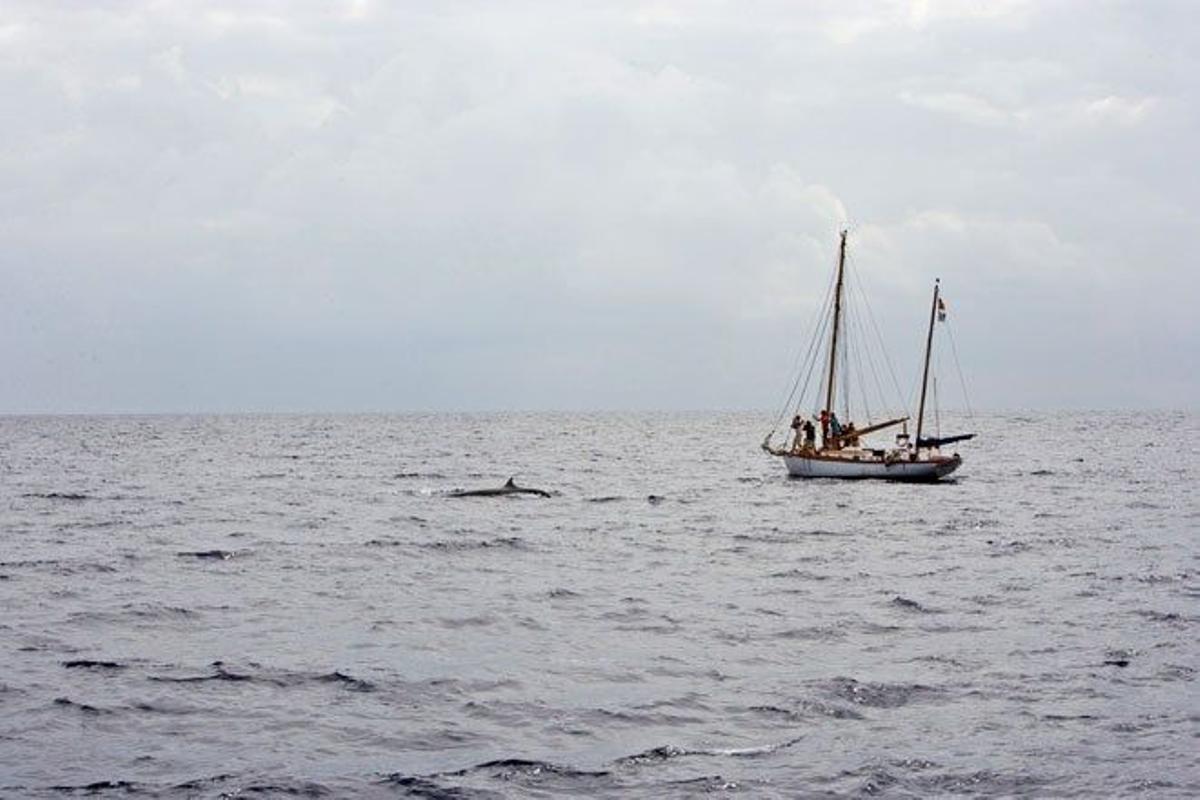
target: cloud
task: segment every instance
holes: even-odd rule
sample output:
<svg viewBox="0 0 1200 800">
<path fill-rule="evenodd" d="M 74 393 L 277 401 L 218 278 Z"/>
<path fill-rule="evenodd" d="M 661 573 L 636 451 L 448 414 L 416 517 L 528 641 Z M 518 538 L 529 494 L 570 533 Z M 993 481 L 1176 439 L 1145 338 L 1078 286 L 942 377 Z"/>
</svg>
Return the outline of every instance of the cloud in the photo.
<svg viewBox="0 0 1200 800">
<path fill-rule="evenodd" d="M 935 112 L 946 114 L 968 123 L 987 126 L 1008 124 L 1020 120 L 1020 115 L 1004 111 L 982 98 L 958 92 L 951 92 L 931 94 L 922 94 L 904 91 L 899 96 L 903 103 Z"/>
<path fill-rule="evenodd" d="M 1032 13 L 1033 0 L 993 0 L 989 2 L 964 2 L 960 0 L 910 0 L 902 5 L 907 6 L 909 24 L 913 27 L 919 29 L 932 25 L 955 21 L 985 22 L 993 24 L 1000 20 L 1007 20 L 1011 23 L 1024 24 Z"/>
<path fill-rule="evenodd" d="M 778 374 L 827 282 L 840 228 L 849 225 L 855 269 L 880 298 L 888 330 L 907 331 L 935 275 L 954 288 L 964 340 L 990 384 L 985 405 L 1035 405 L 1048 384 L 1032 365 L 1053 360 L 1081 389 L 1056 391 L 1053 403 L 1120 404 L 1128 381 L 1147 387 L 1139 403 L 1194 404 L 1198 385 L 1176 350 L 1200 339 L 1187 298 L 1200 290 L 1190 262 L 1200 196 L 1180 175 L 1197 141 L 1195 30 L 1169 8 L 1152 15 L 1074 3 L 755 3 L 629 3 L 555 9 L 531 1 L 499 6 L 373 3 L 125 3 L 84 6 L 16 2 L 0 30 L 1 175 L 0 356 L 17 378 L 0 388 L 0 410 L 47 410 L 302 407 L 369 408 L 528 406 L 761 406 L 773 401 Z M 1138 280 L 1165 287 L 1148 322 Z M 494 366 L 499 351 L 520 360 L 519 380 Z M 1108 353 L 1099 368 L 1076 357 L 1083 350 Z"/>
<path fill-rule="evenodd" d="M 1111 122 L 1121 125 L 1131 126 L 1141 124 L 1153 110 L 1157 102 L 1156 98 L 1148 97 L 1133 99 L 1111 95 L 1085 104 L 1085 113 L 1092 119 L 1102 122 Z"/>
</svg>

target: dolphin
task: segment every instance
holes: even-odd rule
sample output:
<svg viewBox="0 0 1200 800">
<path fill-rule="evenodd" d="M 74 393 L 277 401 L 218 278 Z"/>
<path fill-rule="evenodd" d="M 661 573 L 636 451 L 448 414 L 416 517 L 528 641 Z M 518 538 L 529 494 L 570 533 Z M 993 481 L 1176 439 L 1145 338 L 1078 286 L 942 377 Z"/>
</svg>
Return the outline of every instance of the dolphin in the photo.
<svg viewBox="0 0 1200 800">
<path fill-rule="evenodd" d="M 542 489 L 519 487 L 514 483 L 514 479 L 510 478 L 502 487 L 471 490 L 461 490 L 450 492 L 448 496 L 456 498 L 471 497 L 492 497 L 525 494 L 548 498 L 552 497 L 550 493 Z"/>
</svg>

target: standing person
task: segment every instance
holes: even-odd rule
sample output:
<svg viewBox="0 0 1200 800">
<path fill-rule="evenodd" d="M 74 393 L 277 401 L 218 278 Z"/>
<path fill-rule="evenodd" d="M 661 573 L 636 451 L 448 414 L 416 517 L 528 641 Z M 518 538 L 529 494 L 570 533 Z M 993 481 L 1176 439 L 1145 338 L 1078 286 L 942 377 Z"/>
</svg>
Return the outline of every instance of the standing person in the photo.
<svg viewBox="0 0 1200 800">
<path fill-rule="evenodd" d="M 823 446 L 829 446 L 829 431 L 830 415 L 828 409 L 824 409 L 820 412 L 819 421 L 821 426 L 822 440 Z"/>
<path fill-rule="evenodd" d="M 835 448 L 841 445 L 838 441 L 844 431 L 836 416 L 836 412 L 831 412 L 829 423 L 830 431 L 832 435 L 835 447 Z"/>
<path fill-rule="evenodd" d="M 815 445 L 815 427 L 811 420 L 805 420 L 803 424 L 804 440 L 804 448 L 811 451 Z"/>
<path fill-rule="evenodd" d="M 796 414 L 793 419 L 790 426 L 794 432 L 792 448 L 792 452 L 798 452 L 801 448 L 801 432 L 803 425 L 808 424 L 802 418 L 800 414 Z"/>
<path fill-rule="evenodd" d="M 844 430 L 845 444 L 849 447 L 858 447 L 860 443 L 854 423 L 850 422 L 846 426 Z"/>
</svg>

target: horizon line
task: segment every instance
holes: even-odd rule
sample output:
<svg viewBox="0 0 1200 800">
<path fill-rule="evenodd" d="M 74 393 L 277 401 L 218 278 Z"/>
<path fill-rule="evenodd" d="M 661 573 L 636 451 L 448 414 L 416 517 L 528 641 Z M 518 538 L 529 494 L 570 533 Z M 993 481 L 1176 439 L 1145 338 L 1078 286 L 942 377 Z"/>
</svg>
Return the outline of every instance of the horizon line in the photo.
<svg viewBox="0 0 1200 800">
<path fill-rule="evenodd" d="M 578 414 L 592 415 L 645 414 L 757 414 L 786 416 L 790 411 L 780 412 L 762 408 L 732 407 L 640 407 L 618 408 L 613 407 L 585 408 L 560 407 L 556 408 L 420 408 L 398 409 L 236 409 L 140 410 L 0 411 L 0 418 L 45 417 L 102 417 L 279 416 L 390 416 L 540 414 L 555 415 Z M 990 408 L 942 408 L 939 413 L 975 415 L 1000 415 L 1030 413 L 1199 413 L 1200 407 L 1171 406 L 1097 407 L 1053 406 L 1044 407 L 1023 406 Z"/>
</svg>

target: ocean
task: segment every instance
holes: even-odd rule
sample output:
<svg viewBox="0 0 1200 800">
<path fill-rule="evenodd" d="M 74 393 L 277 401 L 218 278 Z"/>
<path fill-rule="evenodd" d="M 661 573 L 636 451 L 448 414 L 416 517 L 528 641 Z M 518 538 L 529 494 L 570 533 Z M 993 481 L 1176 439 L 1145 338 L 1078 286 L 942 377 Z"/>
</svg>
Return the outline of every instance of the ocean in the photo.
<svg viewBox="0 0 1200 800">
<path fill-rule="evenodd" d="M 710 793 L 765 797 L 1200 797 L 1200 498 L 1200 416 L 1183 413 L 1025 413 L 942 418 L 947 434 L 972 426 L 979 438 L 956 446 L 966 461 L 953 480 L 933 485 L 788 480 L 781 463 L 758 450 L 771 415 L 700 413 L 0 417 L 0 797 L 691 797 Z M 510 476 L 553 497 L 451 498 L 449 491 L 501 485 Z"/>
</svg>

